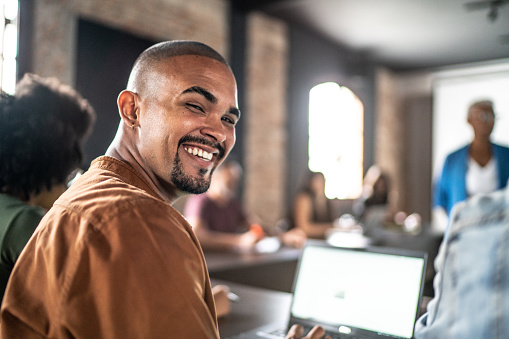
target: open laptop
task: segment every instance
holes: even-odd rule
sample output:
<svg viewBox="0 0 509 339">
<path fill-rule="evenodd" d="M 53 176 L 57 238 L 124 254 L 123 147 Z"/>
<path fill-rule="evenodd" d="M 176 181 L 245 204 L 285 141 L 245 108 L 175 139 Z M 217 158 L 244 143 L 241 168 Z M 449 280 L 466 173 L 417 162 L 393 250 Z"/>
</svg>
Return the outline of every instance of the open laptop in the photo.
<svg viewBox="0 0 509 339">
<path fill-rule="evenodd" d="M 233 338 L 284 338 L 291 325 L 297 323 L 310 328 L 315 325 L 320 325 L 334 338 L 412 338 L 422 296 L 427 257 L 427 253 L 395 249 L 371 247 L 360 249 L 333 247 L 324 244 L 308 244 L 303 250 L 295 278 L 288 327 L 269 325 L 241 334 Z"/>
</svg>

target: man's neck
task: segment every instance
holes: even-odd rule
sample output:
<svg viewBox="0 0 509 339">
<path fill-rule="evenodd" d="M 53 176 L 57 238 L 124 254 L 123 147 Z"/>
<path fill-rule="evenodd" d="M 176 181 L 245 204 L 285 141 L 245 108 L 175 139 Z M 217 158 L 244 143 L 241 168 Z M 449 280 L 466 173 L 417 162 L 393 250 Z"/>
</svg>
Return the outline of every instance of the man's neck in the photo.
<svg viewBox="0 0 509 339">
<path fill-rule="evenodd" d="M 187 194 L 175 188 L 169 189 L 163 189 L 160 185 L 156 184 L 156 179 L 149 175 L 142 165 L 137 161 L 137 157 L 132 153 L 127 150 L 123 150 L 116 147 L 112 144 L 108 149 L 105 155 L 109 156 L 124 162 L 128 164 L 133 167 L 135 171 L 139 173 L 156 193 L 167 203 L 172 204 L 179 198 Z"/>
</svg>

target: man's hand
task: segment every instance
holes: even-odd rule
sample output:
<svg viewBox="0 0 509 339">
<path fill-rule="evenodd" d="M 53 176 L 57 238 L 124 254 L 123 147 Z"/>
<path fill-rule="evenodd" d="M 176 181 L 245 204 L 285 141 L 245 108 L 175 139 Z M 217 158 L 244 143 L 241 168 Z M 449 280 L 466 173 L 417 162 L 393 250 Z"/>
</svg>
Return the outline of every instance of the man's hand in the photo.
<svg viewBox="0 0 509 339">
<path fill-rule="evenodd" d="M 236 245 L 238 251 L 242 253 L 246 252 L 250 252 L 254 250 L 256 244 L 260 239 L 259 234 L 256 233 L 251 231 L 248 231 L 239 235 L 238 236 L 238 241 Z"/>
<path fill-rule="evenodd" d="M 228 297 L 229 287 L 225 285 L 217 285 L 212 288 L 212 291 L 216 307 L 216 312 L 218 318 L 222 317 L 230 313 L 231 309 L 231 302 Z"/>
<path fill-rule="evenodd" d="M 303 329 L 301 325 L 300 325 L 294 324 L 296 325 L 293 325 L 285 338 L 286 339 L 318 339 L 322 338 L 325 333 L 325 331 L 322 327 L 318 326 L 313 327 L 309 333 L 306 336 L 302 337 L 303 333 Z M 331 337 L 330 336 L 326 336 L 322 339 L 331 339 Z"/>
</svg>

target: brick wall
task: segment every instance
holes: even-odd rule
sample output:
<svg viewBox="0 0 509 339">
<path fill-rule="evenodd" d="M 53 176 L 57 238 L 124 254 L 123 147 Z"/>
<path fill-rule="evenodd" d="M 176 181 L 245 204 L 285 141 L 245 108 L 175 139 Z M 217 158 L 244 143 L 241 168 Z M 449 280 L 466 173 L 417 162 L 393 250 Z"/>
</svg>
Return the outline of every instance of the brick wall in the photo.
<svg viewBox="0 0 509 339">
<path fill-rule="evenodd" d="M 401 99 L 398 95 L 397 89 L 398 85 L 396 78 L 390 71 L 384 68 L 381 68 L 377 71 L 376 84 L 377 91 L 376 104 L 377 109 L 376 114 L 377 118 L 375 132 L 375 163 L 379 165 L 390 176 L 394 191 L 397 192 L 395 199 L 391 203 L 396 210 L 406 210 L 406 199 L 404 185 L 406 172 L 402 161 L 401 160 L 405 152 L 404 132 L 405 130 L 405 116 L 401 104 Z"/>
<path fill-rule="evenodd" d="M 247 111 L 245 117 L 247 121 L 246 141 L 244 151 L 245 157 L 245 198 L 246 206 L 270 226 L 284 216 L 285 210 L 284 194 L 286 173 L 287 168 L 286 159 L 287 130 L 286 125 L 286 101 L 288 45 L 287 28 L 282 22 L 268 17 L 260 13 L 253 13 L 248 17 L 247 34 L 247 58 L 246 73 Z"/>
</svg>

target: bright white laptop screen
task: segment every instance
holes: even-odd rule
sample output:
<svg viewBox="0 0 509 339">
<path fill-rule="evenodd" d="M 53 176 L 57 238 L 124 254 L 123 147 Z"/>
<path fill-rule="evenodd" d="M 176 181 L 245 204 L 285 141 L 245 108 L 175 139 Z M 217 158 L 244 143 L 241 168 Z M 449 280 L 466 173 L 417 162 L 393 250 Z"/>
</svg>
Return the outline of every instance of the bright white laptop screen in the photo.
<svg viewBox="0 0 509 339">
<path fill-rule="evenodd" d="M 421 258 L 315 246 L 310 246 L 305 248 L 294 290 L 291 312 L 292 316 L 316 321 L 318 323 L 349 326 L 405 338 L 412 337 L 415 320 L 420 294 L 423 267 L 425 260 Z"/>
</svg>

